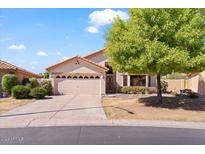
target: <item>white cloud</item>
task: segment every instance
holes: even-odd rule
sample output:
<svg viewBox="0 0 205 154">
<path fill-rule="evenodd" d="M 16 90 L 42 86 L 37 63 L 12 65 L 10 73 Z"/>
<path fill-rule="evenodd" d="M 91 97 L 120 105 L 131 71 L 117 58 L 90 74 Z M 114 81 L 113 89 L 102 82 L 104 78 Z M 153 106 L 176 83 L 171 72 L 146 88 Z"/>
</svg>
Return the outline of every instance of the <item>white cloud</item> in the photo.
<svg viewBox="0 0 205 154">
<path fill-rule="evenodd" d="M 38 51 L 36 54 L 39 56 L 47 56 L 47 53 L 43 51 Z"/>
<path fill-rule="evenodd" d="M 122 20 L 124 20 L 128 19 L 129 16 L 128 15 L 126 12 L 119 10 L 115 11 L 111 9 L 106 9 L 102 11 L 95 11 L 93 12 L 89 15 L 90 21 L 91 24 L 97 27 L 107 25 L 105 24 L 109 24 L 115 19 L 113 18 L 117 18 L 118 15 Z"/>
<path fill-rule="evenodd" d="M 9 45 L 8 49 L 13 50 L 22 50 L 26 49 L 25 45 L 22 44 L 16 45 L 15 44 L 10 46 Z"/>
<path fill-rule="evenodd" d="M 85 29 L 85 30 L 91 33 L 98 33 L 98 29 L 96 27 L 90 26 Z"/>
<path fill-rule="evenodd" d="M 65 56 L 61 59 L 65 60 L 69 59 L 67 58 L 70 58 Z"/>
<path fill-rule="evenodd" d="M 129 17 L 127 13 L 128 12 L 126 12 L 119 10 L 115 11 L 111 9 L 104 9 L 106 10 L 98 11 L 93 11 L 89 16 L 90 21 L 89 22 L 91 26 L 87 27 L 86 30 L 91 33 L 97 33 L 99 28 L 108 24 L 111 24 L 114 20 L 116 18 L 119 16 L 122 20 L 127 20 Z"/>
</svg>

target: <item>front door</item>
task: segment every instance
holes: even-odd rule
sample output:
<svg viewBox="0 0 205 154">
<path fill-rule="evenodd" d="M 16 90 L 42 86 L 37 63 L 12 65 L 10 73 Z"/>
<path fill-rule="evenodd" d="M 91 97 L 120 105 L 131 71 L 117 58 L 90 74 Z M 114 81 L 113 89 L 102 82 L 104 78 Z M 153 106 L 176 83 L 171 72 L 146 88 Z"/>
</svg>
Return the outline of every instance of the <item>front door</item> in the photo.
<svg viewBox="0 0 205 154">
<path fill-rule="evenodd" d="M 115 93 L 115 85 L 114 74 L 107 74 L 106 77 L 106 93 Z"/>
</svg>

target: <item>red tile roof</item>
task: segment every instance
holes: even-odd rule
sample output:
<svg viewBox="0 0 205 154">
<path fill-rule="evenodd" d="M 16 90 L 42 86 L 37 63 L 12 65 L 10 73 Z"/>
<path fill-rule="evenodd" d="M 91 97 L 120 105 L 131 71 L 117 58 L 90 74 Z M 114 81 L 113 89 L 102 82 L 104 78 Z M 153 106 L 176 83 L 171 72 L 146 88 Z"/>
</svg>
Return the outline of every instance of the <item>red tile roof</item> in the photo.
<svg viewBox="0 0 205 154">
<path fill-rule="evenodd" d="M 0 72 L 2 70 L 6 70 L 19 71 L 25 74 L 27 74 L 34 77 L 41 78 L 42 76 L 28 71 L 19 67 L 4 61 L 0 60 Z"/>
</svg>

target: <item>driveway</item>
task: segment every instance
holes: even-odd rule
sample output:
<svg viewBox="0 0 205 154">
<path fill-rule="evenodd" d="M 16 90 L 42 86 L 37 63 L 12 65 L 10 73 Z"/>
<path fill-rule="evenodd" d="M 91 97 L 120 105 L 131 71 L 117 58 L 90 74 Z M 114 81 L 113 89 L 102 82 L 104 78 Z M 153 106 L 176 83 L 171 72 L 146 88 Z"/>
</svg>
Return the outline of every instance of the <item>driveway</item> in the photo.
<svg viewBox="0 0 205 154">
<path fill-rule="evenodd" d="M 72 124 L 89 121 L 87 122 L 91 123 L 94 121 L 106 120 L 106 117 L 102 107 L 101 100 L 101 96 L 97 95 L 65 95 L 61 96 L 53 96 L 52 98 L 43 100 L 39 100 L 33 103 L 17 108 L 6 113 L 7 114 L 0 115 L 0 127 L 17 127 L 46 126 L 67 125 Z"/>
</svg>

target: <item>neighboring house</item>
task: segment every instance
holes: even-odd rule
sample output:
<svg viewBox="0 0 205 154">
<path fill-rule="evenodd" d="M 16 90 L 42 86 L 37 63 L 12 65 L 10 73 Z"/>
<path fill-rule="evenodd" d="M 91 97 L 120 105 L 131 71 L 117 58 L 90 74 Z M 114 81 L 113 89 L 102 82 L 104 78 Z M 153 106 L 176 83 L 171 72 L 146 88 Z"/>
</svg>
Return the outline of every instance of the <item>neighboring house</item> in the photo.
<svg viewBox="0 0 205 154">
<path fill-rule="evenodd" d="M 23 79 L 27 79 L 31 77 L 39 78 L 43 77 L 42 76 L 35 74 L 26 70 L 16 66 L 7 62 L 0 60 L 0 84 L 3 76 L 3 75 L 8 74 L 15 74 L 18 78 L 21 83 L 22 83 Z"/>
<path fill-rule="evenodd" d="M 120 87 L 125 86 L 137 86 L 156 87 L 156 77 L 143 74 L 125 74 L 118 72 L 113 71 L 111 67 L 108 64 L 108 59 L 105 55 L 105 49 L 101 49 L 84 57 L 76 56 L 51 66 L 47 68 L 54 88 L 54 94 L 98 94 L 113 93 L 117 92 Z"/>
</svg>

